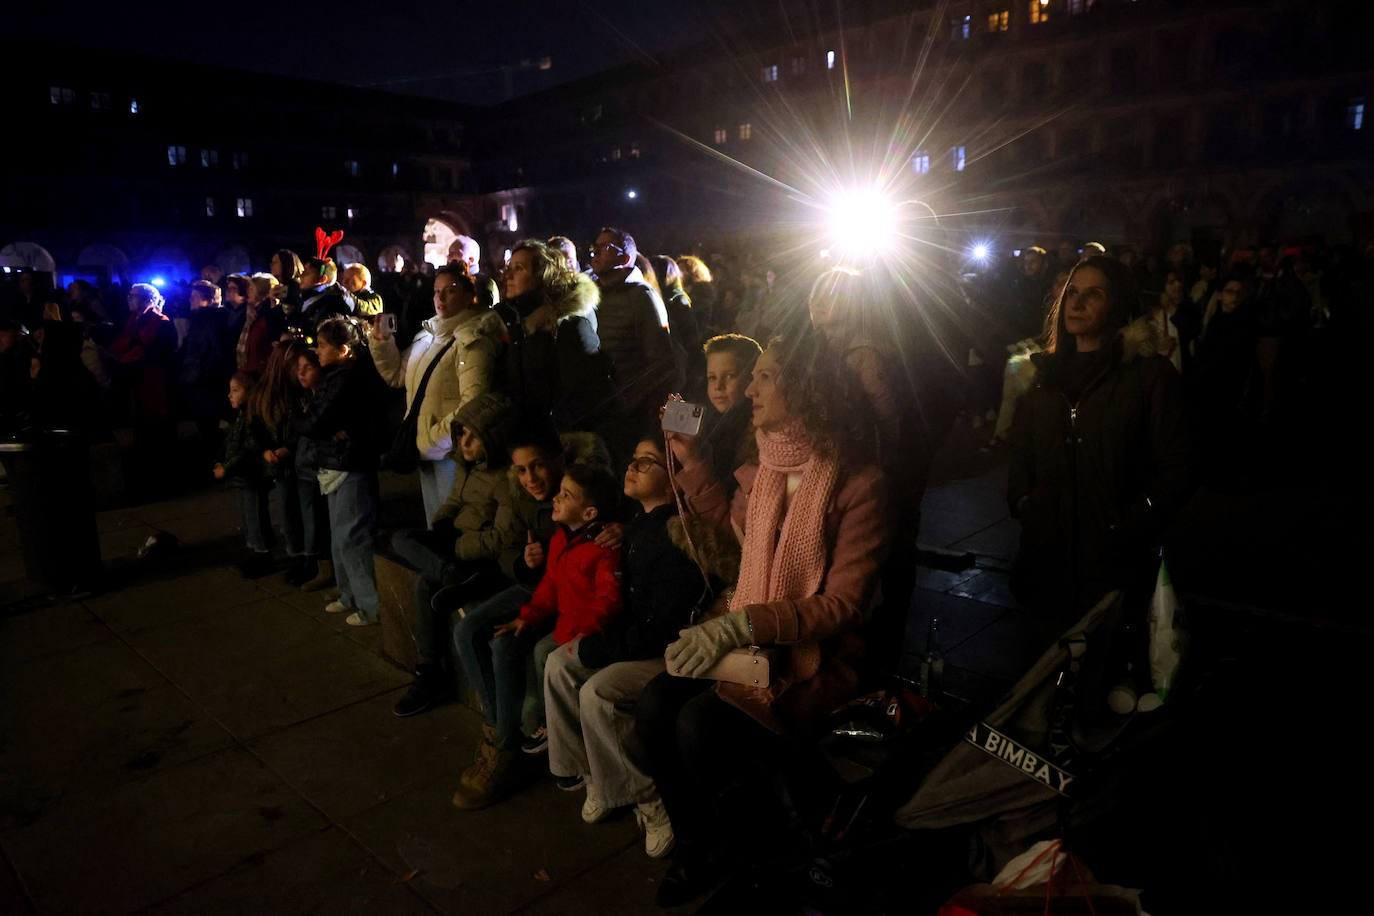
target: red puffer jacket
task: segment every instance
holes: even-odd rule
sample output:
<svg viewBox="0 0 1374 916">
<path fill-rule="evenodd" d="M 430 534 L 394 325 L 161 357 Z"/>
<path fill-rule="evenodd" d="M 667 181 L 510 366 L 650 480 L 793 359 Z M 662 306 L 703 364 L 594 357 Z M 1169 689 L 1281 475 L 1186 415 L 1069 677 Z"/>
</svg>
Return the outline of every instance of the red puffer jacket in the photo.
<svg viewBox="0 0 1374 916">
<path fill-rule="evenodd" d="M 593 542 L 601 526 L 589 525 L 572 534 L 563 525 L 556 531 L 550 543 L 545 571 L 529 602 L 521 609 L 520 618 L 531 625 L 538 626 L 556 617 L 553 634 L 559 645 L 565 644 L 578 636 L 599 632 L 607 622 L 621 610 L 620 550 L 599 547 Z"/>
</svg>

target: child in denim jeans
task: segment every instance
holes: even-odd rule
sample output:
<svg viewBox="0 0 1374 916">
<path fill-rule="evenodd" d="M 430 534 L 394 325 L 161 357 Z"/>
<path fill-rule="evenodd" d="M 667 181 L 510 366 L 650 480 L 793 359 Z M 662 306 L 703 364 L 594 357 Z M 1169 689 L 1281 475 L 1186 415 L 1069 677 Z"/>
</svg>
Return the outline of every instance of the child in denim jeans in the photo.
<svg viewBox="0 0 1374 916">
<path fill-rule="evenodd" d="M 237 371 L 229 382 L 228 399 L 235 415 L 225 434 L 220 461 L 214 465 L 213 474 L 216 479 L 225 480 L 236 493 L 246 545 L 247 554 L 238 567 L 245 578 L 258 578 L 272 572 L 271 548 L 274 540 L 268 505 L 270 482 L 264 473 L 261 438 L 247 408 L 248 399 L 253 389 L 253 379 L 245 373 Z"/>
</svg>

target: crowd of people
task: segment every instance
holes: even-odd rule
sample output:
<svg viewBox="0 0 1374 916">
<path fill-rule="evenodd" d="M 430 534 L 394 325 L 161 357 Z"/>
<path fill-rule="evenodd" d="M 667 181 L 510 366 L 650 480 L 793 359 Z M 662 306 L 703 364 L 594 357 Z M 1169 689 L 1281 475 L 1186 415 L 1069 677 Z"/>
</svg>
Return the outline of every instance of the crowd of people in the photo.
<svg viewBox="0 0 1374 916">
<path fill-rule="evenodd" d="M 452 698 L 465 681 L 484 713 L 483 740 L 452 797 L 459 810 L 491 806 L 519 788 L 522 759 L 544 752 L 559 789 L 583 792 L 586 823 L 632 807 L 651 857 L 674 856 L 658 896 L 668 906 L 698 896 L 722 869 L 788 847 L 788 819 L 774 784 L 831 710 L 855 697 L 894 656 L 911 598 L 920 505 L 933 455 L 961 406 L 976 421 L 997 410 L 996 390 L 978 371 L 1007 369 L 1006 416 L 993 437 L 1012 451 L 1008 502 L 1024 529 L 1013 585 L 1050 640 L 1113 589 L 1135 596 L 1121 613 L 1142 615 L 1165 530 L 1190 493 L 1199 453 L 1221 455 L 1242 428 L 1279 408 L 1297 352 L 1308 358 L 1323 332 L 1364 321 L 1352 313 L 1368 289 L 1368 265 L 1267 248 L 1209 265 L 1176 246 L 1158 266 L 1095 246 L 1027 250 L 1009 269 L 965 278 L 959 308 L 983 314 L 982 332 L 941 341 L 881 267 L 817 266 L 804 294 L 783 294 L 771 269 L 752 282 L 716 276 L 698 256 L 644 256 L 629 233 L 609 226 L 595 236 L 585 270 L 568 238 L 518 242 L 495 278 L 482 272 L 476 242 L 460 238 L 452 262 L 433 271 L 431 313 L 419 321 L 415 299 L 376 291 L 364 265 L 335 266 L 322 232 L 315 258 L 277 251 L 267 272 L 219 277 L 211 267 L 187 289 L 189 311 L 174 322 L 157 287 L 133 284 L 123 316 L 78 281 L 63 298 L 23 285 L 0 326 L 5 423 L 132 428 L 135 466 L 153 470 L 142 492 L 151 494 L 177 419 L 194 422 L 197 462 L 237 492 L 249 577 L 276 573 L 306 590 L 338 589 L 324 609 L 362 627 L 381 617 L 373 555 L 383 548 L 417 571 L 411 618 L 419 665 L 394 714 L 414 717 Z M 426 527 L 378 534 L 378 471 L 417 474 Z M 769 676 L 736 675 L 739 654 L 768 657 Z"/>
</svg>

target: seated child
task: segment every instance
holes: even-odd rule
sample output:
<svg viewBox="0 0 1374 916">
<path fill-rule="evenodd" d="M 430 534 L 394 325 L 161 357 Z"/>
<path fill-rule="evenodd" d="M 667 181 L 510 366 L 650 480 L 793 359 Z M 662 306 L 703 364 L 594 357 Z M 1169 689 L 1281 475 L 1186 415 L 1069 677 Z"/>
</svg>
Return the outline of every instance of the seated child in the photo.
<svg viewBox="0 0 1374 916">
<path fill-rule="evenodd" d="M 574 638 L 548 657 L 544 682 L 549 744 L 549 766 L 560 788 L 570 792 L 585 784 L 586 796 L 581 815 L 587 823 L 599 822 L 620 806 L 636 805 L 636 816 L 646 833 L 646 852 L 655 859 L 667 854 L 674 844 L 671 826 L 651 776 L 627 752 L 623 741 L 634 729 L 633 703 L 650 679 L 665 671 L 664 650 L 690 622 L 691 611 L 706 587 L 702 572 L 670 535 L 670 521 L 679 518 L 660 436 L 640 440 L 624 477 L 624 494 L 638 503 L 640 511 L 627 525 L 622 543 L 621 584 L 624 607 L 601 631 Z"/>
<path fill-rule="evenodd" d="M 510 511 L 500 512 L 501 498 L 507 486 L 506 440 L 515 410 L 508 398 L 489 392 L 474 397 L 457 412 L 453 438 L 457 459 L 453 487 L 447 499 L 438 507 L 430 529 L 409 529 L 396 532 L 391 541 L 394 551 L 420 573 L 416 584 L 415 632 L 418 661 L 414 683 L 392 710 L 401 717 L 419 714 L 452 697 L 455 685 L 449 634 L 449 618 L 459 594 L 462 601 L 482 600 L 509 583 L 496 564 L 501 552 L 525 544 L 526 534 Z M 456 591 L 449 602 L 434 602 L 434 595 L 446 587 Z"/>
<path fill-rule="evenodd" d="M 479 745 L 476 762 L 463 774 L 461 787 L 454 794 L 453 803 L 461 809 L 478 809 L 502 798 L 510 789 L 520 742 L 520 713 L 531 673 L 542 683 L 544 661 L 557 646 L 599 631 L 620 609 L 619 550 L 596 544 L 604 518 L 613 517 L 620 489 L 608 471 L 598 466 L 572 465 L 562 475 L 559 492 L 553 499 L 552 520 L 559 525 L 550 542 L 544 572 L 530 599 L 521 606 L 516 617 L 493 628 L 490 644 L 490 668 L 481 672 L 492 703 L 483 709 L 493 736 Z M 529 533 L 527 551 L 538 547 Z"/>
<path fill-rule="evenodd" d="M 264 447 L 258 426 L 252 420 L 247 405 L 254 384 L 250 375 L 237 371 L 229 381 L 228 398 L 234 416 L 224 436 L 221 460 L 213 466 L 213 476 L 218 480 L 225 480 L 236 493 L 247 551 L 238 569 L 245 578 L 258 578 L 270 574 L 273 569 L 271 550 L 274 538 L 270 520 L 268 497 L 270 482 L 266 475 L 262 455 Z"/>
</svg>

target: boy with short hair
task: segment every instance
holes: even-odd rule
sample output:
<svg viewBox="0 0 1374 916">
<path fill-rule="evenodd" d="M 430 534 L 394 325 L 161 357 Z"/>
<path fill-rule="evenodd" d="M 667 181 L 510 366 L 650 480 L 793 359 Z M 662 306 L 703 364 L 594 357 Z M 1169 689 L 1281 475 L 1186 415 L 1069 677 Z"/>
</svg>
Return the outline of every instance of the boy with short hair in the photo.
<svg viewBox="0 0 1374 916">
<path fill-rule="evenodd" d="M 475 763 L 463 774 L 461 787 L 453 795 L 453 804 L 463 810 L 484 807 L 506 795 L 514 774 L 520 737 L 521 707 L 528 687 L 527 667 L 535 673 L 542 688 L 543 662 L 558 645 L 596 632 L 620 610 L 619 550 L 596 544 L 603 520 L 613 517 L 620 489 L 605 467 L 574 464 L 561 475 L 558 494 L 552 498 L 551 520 L 559 526 L 550 540 L 546 559 L 531 530 L 526 551 L 526 567 L 532 567 L 531 559 L 545 559 L 544 571 L 535 590 L 521 606 L 515 619 L 497 625 L 492 631 L 490 669 L 478 669 L 488 701 L 484 705 L 488 737 L 479 747 Z M 491 604 L 504 608 L 523 591 L 517 584 L 473 611 L 489 615 Z M 535 481 L 527 467 L 521 483 L 542 493 L 546 483 Z M 552 622 L 552 632 L 540 639 L 537 635 Z M 542 721 L 542 689 L 538 689 L 537 700 Z"/>
</svg>

